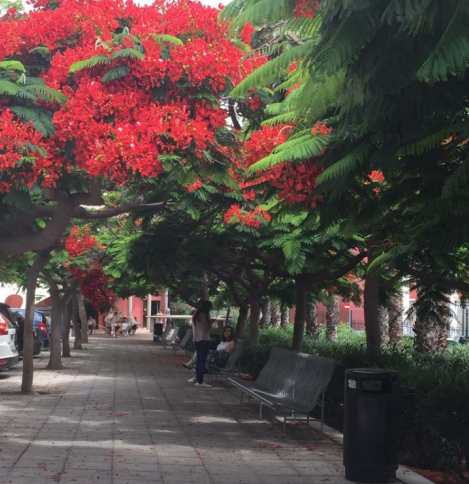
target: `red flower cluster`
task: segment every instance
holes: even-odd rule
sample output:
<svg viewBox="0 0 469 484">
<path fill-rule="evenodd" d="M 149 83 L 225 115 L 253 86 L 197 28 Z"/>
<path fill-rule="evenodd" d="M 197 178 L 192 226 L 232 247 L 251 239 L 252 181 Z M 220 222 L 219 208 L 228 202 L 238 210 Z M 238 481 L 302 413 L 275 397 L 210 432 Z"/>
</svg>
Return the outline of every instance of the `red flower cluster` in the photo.
<svg viewBox="0 0 469 484">
<path fill-rule="evenodd" d="M 314 208 L 322 197 L 313 197 L 312 192 L 317 186 L 316 179 L 324 169 L 315 163 L 315 158 L 301 163 L 294 164 L 282 163 L 275 166 L 241 182 L 240 186 L 246 190 L 249 198 L 251 196 L 253 187 L 267 183 L 276 188 L 280 199 L 290 204 L 297 203 L 305 203 Z M 292 129 L 290 125 L 272 127 L 263 126 L 261 130 L 253 133 L 250 140 L 245 143 L 247 154 L 244 160 L 246 168 L 268 155 L 278 146 L 286 141 Z M 313 133 L 320 136 L 328 135 L 333 130 L 318 122 L 313 129 Z"/>
<path fill-rule="evenodd" d="M 244 43 L 249 45 L 251 43 L 252 37 L 252 36 L 255 32 L 255 30 L 250 22 L 249 22 L 244 25 L 244 26 L 240 34 L 241 39 Z"/>
<path fill-rule="evenodd" d="M 63 92 L 70 100 L 63 107 L 45 102 L 44 107 L 54 112 L 53 120 L 56 132 L 49 154 L 36 158 L 35 165 L 24 163 L 18 168 L 19 150 L 28 141 L 37 144 L 44 143 L 29 126 L 17 123 L 11 129 L 3 127 L 14 118 L 11 113 L 0 116 L 0 143 L 2 137 L 16 148 L 0 159 L 1 172 L 8 174 L 0 178 L 0 190 L 6 191 L 15 182 L 7 177 L 14 166 L 20 183 L 53 185 L 64 168 L 62 153 L 67 153 L 70 169 L 76 167 L 88 173 L 90 177 L 103 176 L 122 184 L 138 175 L 144 177 L 156 177 L 164 170 L 158 158 L 162 155 L 175 154 L 195 165 L 202 163 L 203 152 L 214 148 L 220 153 L 220 147 L 215 140 L 215 132 L 226 124 L 227 113 L 224 108 L 215 106 L 212 100 L 220 97 L 221 91 L 237 83 L 261 62 L 250 60 L 243 63 L 243 51 L 232 41 L 227 24 L 218 22 L 218 10 L 192 0 L 155 0 L 152 6 L 144 7 L 118 0 L 33 0 L 33 6 L 37 9 L 21 16 L 10 11 L 0 24 L 0 61 L 13 57 L 28 65 L 42 63 L 46 68 L 40 73 L 47 85 Z M 69 72 L 73 64 L 101 55 L 101 61 L 92 67 Z M 50 62 L 44 60 L 44 51 L 38 48 L 49 48 Z M 102 78 L 113 69 L 116 77 L 110 80 Z M 247 27 L 243 31 L 247 36 L 251 30 Z"/>
<path fill-rule="evenodd" d="M 65 241 L 65 249 L 69 255 L 69 260 L 66 266 L 68 271 L 79 281 L 81 291 L 85 298 L 88 299 L 93 306 L 101 311 L 107 311 L 111 306 L 115 299 L 115 294 L 108 287 L 108 283 L 107 278 L 99 261 L 91 260 L 88 269 L 83 269 L 74 259 L 81 255 L 85 255 L 96 247 L 103 248 L 101 244 L 97 241 L 96 237 L 89 235 L 90 227 L 86 226 L 82 228 L 74 225 Z"/>
<path fill-rule="evenodd" d="M 319 8 L 319 0 L 295 0 L 294 16 L 298 18 L 302 17 L 311 18 L 315 16 L 316 12 Z"/>
<path fill-rule="evenodd" d="M 80 285 L 80 289 L 83 295 L 94 307 L 100 311 L 105 312 L 110 309 L 116 298 L 115 293 L 107 287 L 107 278 L 99 262 L 93 261 L 88 269 L 84 270 L 76 266 L 71 266 L 69 269 L 70 273 L 79 280 Z"/>
<path fill-rule="evenodd" d="M 373 170 L 369 176 L 369 177 L 373 182 L 382 183 L 384 180 L 385 179 L 383 174 L 382 172 L 378 170 Z"/>
<path fill-rule="evenodd" d="M 325 123 L 321 123 L 318 121 L 312 129 L 311 131 L 313 134 L 323 136 L 328 135 L 332 132 L 332 128 L 327 126 Z"/>
<path fill-rule="evenodd" d="M 294 165 L 282 165 L 282 170 L 281 175 L 277 178 L 272 179 L 271 184 L 278 189 L 278 195 L 281 200 L 285 200 L 288 204 L 299 203 L 309 203 L 312 208 L 316 207 L 318 202 L 322 200 L 322 197 L 315 197 L 310 201 L 312 192 L 317 186 L 316 179 L 322 172 L 324 168 L 315 165 L 313 161 Z"/>
<path fill-rule="evenodd" d="M 196 179 L 194 183 L 190 185 L 185 185 L 184 187 L 187 191 L 191 193 L 203 187 L 203 184 L 201 179 Z"/>
<path fill-rule="evenodd" d="M 260 227 L 263 222 L 268 222 L 271 218 L 269 213 L 260 207 L 256 207 L 255 209 L 251 211 L 244 210 L 237 204 L 233 204 L 225 214 L 224 219 L 224 223 L 227 224 L 239 223 L 239 224 L 248 226 L 256 230 Z"/>
<path fill-rule="evenodd" d="M 74 258 L 85 252 L 91 251 L 94 248 L 98 246 L 101 247 L 94 236 L 89 235 L 90 227 L 86 226 L 82 229 L 78 226 L 74 226 L 71 230 L 69 236 L 65 240 L 65 249 L 71 258 Z"/>
<path fill-rule="evenodd" d="M 26 124 L 16 119 L 10 109 L 5 109 L 0 115 L 0 193 L 8 192 L 13 188 L 17 188 L 25 184 L 29 187 L 33 186 L 41 175 L 41 182 L 43 186 L 50 186 L 54 184 L 63 165 L 58 157 L 55 161 L 49 153 L 53 148 L 51 144 L 44 141 L 43 136 L 34 129 L 32 124 Z"/>
</svg>

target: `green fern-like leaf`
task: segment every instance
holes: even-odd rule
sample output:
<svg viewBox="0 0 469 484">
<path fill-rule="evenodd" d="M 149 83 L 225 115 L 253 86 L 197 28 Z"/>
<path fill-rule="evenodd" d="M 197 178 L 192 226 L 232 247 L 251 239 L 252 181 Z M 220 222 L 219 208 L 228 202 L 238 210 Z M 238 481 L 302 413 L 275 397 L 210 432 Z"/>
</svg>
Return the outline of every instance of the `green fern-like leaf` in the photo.
<svg viewBox="0 0 469 484">
<path fill-rule="evenodd" d="M 137 50 L 132 48 L 127 48 L 125 49 L 119 50 L 114 52 L 111 57 L 113 61 L 114 60 L 120 58 L 132 58 L 140 60 L 144 60 L 144 54 Z"/>
<path fill-rule="evenodd" d="M 293 88 L 298 84 L 302 84 L 308 79 L 307 70 L 305 69 L 296 69 L 288 78 L 287 80 L 280 84 L 275 87 L 275 92 L 281 92 L 286 91 Z"/>
<path fill-rule="evenodd" d="M 104 55 L 97 55 L 85 60 L 76 62 L 70 67 L 69 72 L 74 73 L 83 69 L 89 69 L 94 67 L 100 64 L 111 64 L 111 59 Z"/>
<path fill-rule="evenodd" d="M 278 56 L 257 69 L 240 83 L 230 94 L 231 97 L 237 98 L 244 97 L 251 88 L 262 86 L 266 86 L 274 82 L 281 76 L 281 72 L 287 69 L 294 60 L 301 59 L 307 53 L 314 43 L 310 41 L 304 44 L 291 49 Z"/>
<path fill-rule="evenodd" d="M 249 168 L 248 172 L 252 173 L 270 168 L 280 163 L 289 161 L 292 162 L 305 160 L 319 155 L 323 149 L 327 146 L 330 136 L 314 137 L 310 135 L 300 140 L 296 143 L 289 145 L 288 149 L 278 150 L 278 152 L 271 154 L 260 160 Z"/>
<path fill-rule="evenodd" d="M 465 10 L 464 2 L 460 2 L 444 33 L 427 59 L 417 73 L 418 78 L 428 82 L 429 81 L 447 80 L 449 74 L 456 74 L 466 69 L 469 58 L 469 33 L 467 27 L 469 16 Z"/>
<path fill-rule="evenodd" d="M 180 46 L 184 44 L 183 43 L 182 40 L 174 36 L 169 35 L 165 34 L 154 34 L 152 36 L 155 41 L 159 43 L 168 43 Z"/>
<path fill-rule="evenodd" d="M 463 162 L 446 180 L 443 186 L 442 193 L 442 197 L 445 199 L 449 198 L 453 195 L 458 192 L 461 187 L 467 187 L 469 180 L 469 156 Z"/>
<path fill-rule="evenodd" d="M 349 154 L 326 169 L 317 179 L 318 184 L 325 182 L 338 177 L 343 176 L 352 172 L 367 161 L 369 152 L 371 151 L 373 144 L 371 139 L 367 139 L 360 144 Z"/>
<path fill-rule="evenodd" d="M 45 110 L 32 109 L 24 106 L 15 105 L 10 107 L 11 111 L 15 114 L 25 122 L 33 122 L 36 130 L 46 136 L 52 136 L 56 133 L 50 116 Z"/>
<path fill-rule="evenodd" d="M 438 147 L 443 142 L 454 135 L 462 132 L 465 128 L 465 123 L 459 123 L 427 136 L 417 141 L 403 147 L 398 151 L 398 156 L 413 156 L 422 154 L 422 153 L 430 151 Z"/>
<path fill-rule="evenodd" d="M 0 62 L 0 68 L 6 70 L 13 70 L 20 71 L 24 73 L 26 72 L 26 70 L 24 66 L 21 62 L 13 60 L 8 60 L 10 61 L 4 61 Z"/>
<path fill-rule="evenodd" d="M 274 117 L 268 119 L 262 122 L 263 127 L 264 126 L 274 126 L 280 124 L 289 123 L 293 122 L 296 118 L 296 112 L 294 111 L 290 111 L 292 112 L 284 113 L 280 114 Z"/>
<path fill-rule="evenodd" d="M 20 90 L 20 87 L 14 83 L 4 80 L 0 80 L 0 94 L 9 95 L 13 96 L 17 95 Z"/>
<path fill-rule="evenodd" d="M 286 0 L 260 0 L 256 2 L 246 5 L 243 9 L 232 21 L 232 27 L 244 26 L 248 21 L 255 25 L 274 24 L 274 23 L 284 19 L 290 17 L 293 12 L 294 2 Z"/>
<path fill-rule="evenodd" d="M 110 81 L 122 78 L 126 76 L 130 70 L 130 68 L 126 66 L 120 66 L 115 68 L 114 68 L 104 74 L 102 78 L 102 82 L 105 83 L 110 82 Z"/>
<path fill-rule="evenodd" d="M 367 2 L 366 4 L 353 10 L 349 15 L 343 15 L 330 36 L 323 39 L 307 60 L 312 62 L 315 67 L 315 71 L 322 76 L 328 77 L 345 68 L 359 53 L 367 42 L 374 36 L 380 25 L 379 8 L 372 2 Z"/>
<path fill-rule="evenodd" d="M 314 77 L 310 77 L 303 87 L 301 94 L 298 98 L 297 103 L 297 119 L 306 118 L 306 123 L 312 125 L 317 121 L 323 119 L 330 108 L 337 105 L 344 88 L 345 71 L 341 70 L 335 74 L 322 80 L 315 79 Z"/>
<path fill-rule="evenodd" d="M 255 0 L 234 0 L 226 5 L 220 13 L 220 18 L 223 20 L 231 20 L 236 16 L 244 9 L 249 5 L 255 3 Z"/>
<path fill-rule="evenodd" d="M 29 53 L 35 53 L 45 55 L 49 54 L 50 52 L 49 48 L 48 48 L 44 46 L 39 46 L 30 50 Z"/>
<path fill-rule="evenodd" d="M 305 265 L 306 261 L 306 255 L 304 252 L 300 252 L 296 258 L 291 260 L 288 260 L 286 265 L 288 272 L 292 275 L 296 275 L 301 273 Z"/>
<path fill-rule="evenodd" d="M 44 79 L 36 77 L 29 77 L 29 76 L 25 78 L 24 83 L 26 85 L 45 85 L 45 83 Z"/>
<path fill-rule="evenodd" d="M 68 100 L 66 96 L 60 92 L 44 85 L 36 84 L 38 85 L 33 85 L 25 86 L 24 90 L 45 101 L 50 102 L 61 104 L 65 104 Z"/>
</svg>

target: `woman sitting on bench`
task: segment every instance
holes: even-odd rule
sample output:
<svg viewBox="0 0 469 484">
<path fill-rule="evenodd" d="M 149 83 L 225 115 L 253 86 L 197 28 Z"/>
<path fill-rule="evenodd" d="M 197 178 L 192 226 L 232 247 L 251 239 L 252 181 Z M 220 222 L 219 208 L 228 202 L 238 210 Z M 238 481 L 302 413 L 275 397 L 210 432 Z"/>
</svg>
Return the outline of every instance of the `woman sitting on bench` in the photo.
<svg viewBox="0 0 469 484">
<path fill-rule="evenodd" d="M 218 366 L 223 367 L 225 366 L 230 354 L 232 353 L 235 347 L 235 338 L 234 329 L 230 326 L 225 326 L 222 331 L 221 336 L 221 342 L 217 345 L 216 351 L 212 351 L 209 359 Z M 187 362 L 182 365 L 189 370 L 192 370 L 194 367 L 196 356 L 194 353 L 194 356 Z"/>
</svg>

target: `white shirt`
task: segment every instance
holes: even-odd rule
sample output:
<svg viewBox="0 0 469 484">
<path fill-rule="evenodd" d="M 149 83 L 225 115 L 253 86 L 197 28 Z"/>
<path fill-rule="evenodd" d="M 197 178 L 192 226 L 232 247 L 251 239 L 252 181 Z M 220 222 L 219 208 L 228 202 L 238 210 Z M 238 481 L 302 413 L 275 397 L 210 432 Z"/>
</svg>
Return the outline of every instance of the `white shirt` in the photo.
<svg viewBox="0 0 469 484">
<path fill-rule="evenodd" d="M 220 342 L 218 346 L 217 347 L 217 351 L 226 351 L 229 343 L 227 342 Z"/>
</svg>

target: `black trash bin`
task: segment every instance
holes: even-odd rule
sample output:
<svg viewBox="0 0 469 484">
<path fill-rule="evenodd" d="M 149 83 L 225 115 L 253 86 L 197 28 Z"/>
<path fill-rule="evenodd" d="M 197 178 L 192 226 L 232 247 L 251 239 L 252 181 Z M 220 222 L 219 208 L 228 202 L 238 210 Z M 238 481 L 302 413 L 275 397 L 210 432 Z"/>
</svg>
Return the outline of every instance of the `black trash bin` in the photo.
<svg viewBox="0 0 469 484">
<path fill-rule="evenodd" d="M 153 332 L 153 341 L 155 342 L 161 339 L 161 336 L 163 332 L 163 323 L 157 322 L 154 323 Z"/>
<path fill-rule="evenodd" d="M 400 397 L 398 372 L 374 368 L 347 369 L 345 376 L 345 406 L 344 429 L 344 456 L 345 476 L 347 480 L 365 483 L 391 483 L 395 481 L 398 464 L 399 434 L 399 415 Z"/>
</svg>

